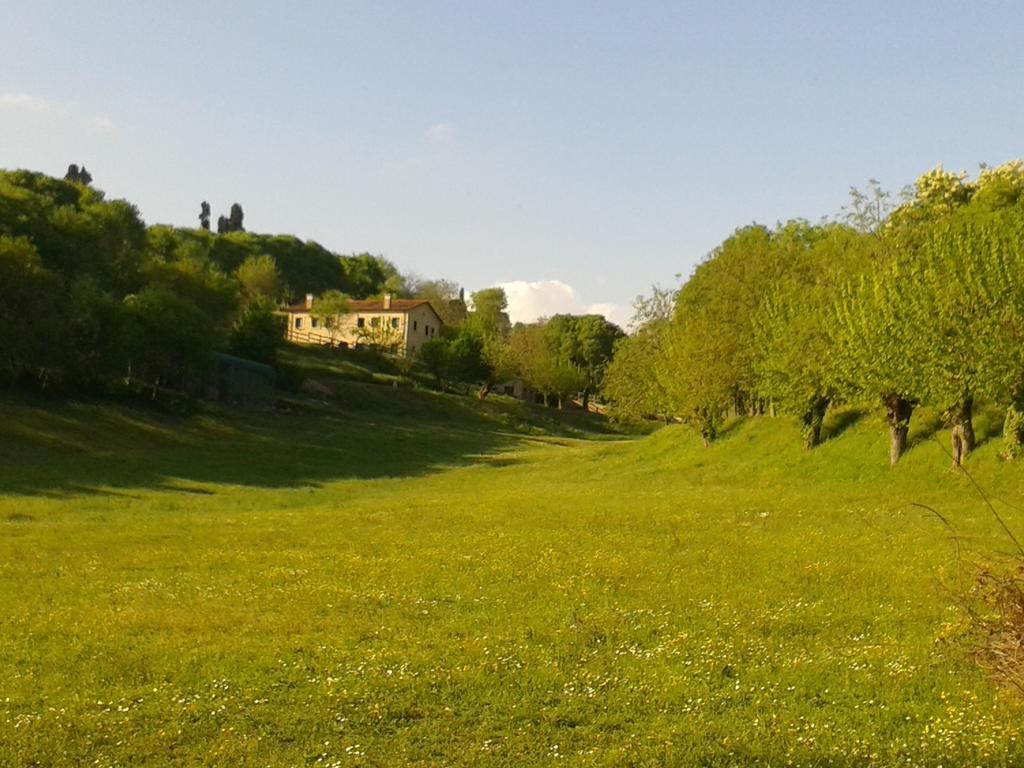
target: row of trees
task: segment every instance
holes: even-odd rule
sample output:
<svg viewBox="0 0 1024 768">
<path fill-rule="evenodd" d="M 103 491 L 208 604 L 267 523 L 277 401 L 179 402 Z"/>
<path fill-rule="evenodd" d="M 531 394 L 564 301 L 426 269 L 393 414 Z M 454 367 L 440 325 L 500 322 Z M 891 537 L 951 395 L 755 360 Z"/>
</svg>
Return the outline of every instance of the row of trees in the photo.
<svg viewBox="0 0 1024 768">
<path fill-rule="evenodd" d="M 813 225 L 797 220 L 771 229 L 756 225 L 740 229 L 718 247 L 676 294 L 659 293 L 639 305 L 638 331 L 620 345 L 608 373 L 606 392 L 619 416 L 673 418 L 692 424 L 707 442 L 714 439 L 723 417 L 730 412 L 761 413 L 774 409 L 799 416 L 808 448 L 818 444 L 826 409 L 839 402 L 874 401 L 884 406 L 890 433 L 890 460 L 895 464 L 906 449 L 908 425 L 916 407 L 925 404 L 940 409 L 952 430 L 953 458 L 958 464 L 974 446 L 973 411 L 980 399 L 1006 405 L 1006 455 L 1020 455 L 1024 431 L 1024 165 L 1017 161 L 982 170 L 975 180 L 938 168 L 925 174 L 896 202 L 873 182 L 866 191 L 856 191 L 844 221 Z"/>
<path fill-rule="evenodd" d="M 342 256 L 294 237 L 260 235 L 241 230 L 241 208 L 231 214 L 239 226 L 224 234 L 158 225 L 146 227 L 134 205 L 122 200 L 106 200 L 102 192 L 92 187 L 89 172 L 72 165 L 65 180 L 25 171 L 0 172 L 0 382 L 50 387 L 106 387 L 124 379 L 178 387 L 207 363 L 213 350 L 231 351 L 253 359 L 272 362 L 283 332 L 276 312 L 280 303 L 310 293 L 337 290 L 358 298 L 406 289 L 405 281 L 391 262 L 368 254 Z"/>
</svg>

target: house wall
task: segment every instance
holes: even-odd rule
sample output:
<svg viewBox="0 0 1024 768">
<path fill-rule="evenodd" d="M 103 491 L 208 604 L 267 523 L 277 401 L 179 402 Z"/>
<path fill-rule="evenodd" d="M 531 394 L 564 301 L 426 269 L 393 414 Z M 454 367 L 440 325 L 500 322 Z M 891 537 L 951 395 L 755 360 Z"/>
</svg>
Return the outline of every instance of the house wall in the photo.
<svg viewBox="0 0 1024 768">
<path fill-rule="evenodd" d="M 408 355 L 415 356 L 424 343 L 434 337 L 440 330 L 441 323 L 434 312 L 426 305 L 421 305 L 409 311 L 404 332 L 405 346 Z"/>
<path fill-rule="evenodd" d="M 302 343 L 327 344 L 345 344 L 349 347 L 376 344 L 386 351 L 412 356 L 416 354 L 424 342 L 435 336 L 440 329 L 441 323 L 427 304 L 403 312 L 386 310 L 349 313 L 336 318 L 336 328 L 330 329 L 311 315 L 309 311 L 289 310 L 286 336 L 288 340 Z"/>
</svg>

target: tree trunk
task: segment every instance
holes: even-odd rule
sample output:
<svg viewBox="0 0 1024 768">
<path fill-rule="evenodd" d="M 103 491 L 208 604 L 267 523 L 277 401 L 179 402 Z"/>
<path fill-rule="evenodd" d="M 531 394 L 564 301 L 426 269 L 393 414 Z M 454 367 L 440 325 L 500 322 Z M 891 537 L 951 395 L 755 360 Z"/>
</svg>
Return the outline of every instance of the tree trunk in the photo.
<svg viewBox="0 0 1024 768">
<path fill-rule="evenodd" d="M 973 398 L 968 395 L 956 406 L 948 412 L 952 421 L 951 444 L 953 460 L 953 469 L 958 468 L 962 465 L 963 459 L 975 448 L 976 440 L 972 419 L 973 405 Z"/>
<path fill-rule="evenodd" d="M 589 400 L 590 394 L 589 389 L 584 389 L 582 395 L 581 404 L 582 402 L 582 408 L 584 412 L 589 411 Z"/>
<path fill-rule="evenodd" d="M 563 410 L 564 408 L 564 398 L 560 395 L 558 396 L 557 397 L 557 406 L 558 410 Z"/>
<path fill-rule="evenodd" d="M 714 419 L 710 414 L 709 409 L 698 409 L 697 414 L 699 421 L 699 430 L 704 447 L 709 447 L 711 443 L 717 436 L 717 430 Z"/>
<path fill-rule="evenodd" d="M 738 417 L 744 415 L 746 408 L 745 400 L 743 394 L 737 391 L 733 393 L 732 403 L 733 415 Z"/>
<path fill-rule="evenodd" d="M 1011 393 L 1011 402 L 1007 409 L 1003 429 L 1003 438 L 1004 446 L 1001 455 L 1004 459 L 1011 461 L 1024 455 L 1024 381 L 1019 381 L 1014 386 Z"/>
<path fill-rule="evenodd" d="M 488 395 L 491 389 L 491 385 L 490 382 L 484 382 L 477 392 L 477 399 L 482 400 Z"/>
<path fill-rule="evenodd" d="M 801 431 L 804 438 L 805 449 L 810 450 L 820 443 L 822 423 L 829 404 L 829 398 L 819 396 L 812 401 L 809 408 L 802 416 L 802 427 Z"/>
<path fill-rule="evenodd" d="M 886 408 L 886 418 L 890 431 L 890 464 L 894 466 L 905 452 L 907 447 L 907 438 L 909 430 L 909 423 L 914 407 L 914 403 L 895 394 L 891 394 L 882 398 Z"/>
</svg>

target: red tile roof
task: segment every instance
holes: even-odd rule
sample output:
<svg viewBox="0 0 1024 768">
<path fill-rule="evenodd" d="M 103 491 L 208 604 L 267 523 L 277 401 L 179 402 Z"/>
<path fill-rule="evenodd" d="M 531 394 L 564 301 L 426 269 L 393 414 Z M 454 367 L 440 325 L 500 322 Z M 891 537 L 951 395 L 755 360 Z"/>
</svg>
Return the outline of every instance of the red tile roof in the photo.
<svg viewBox="0 0 1024 768">
<path fill-rule="evenodd" d="M 392 299 L 390 308 L 385 309 L 383 299 L 372 299 L 368 300 L 349 300 L 348 304 L 350 313 L 367 312 L 406 312 L 422 305 L 429 305 L 429 301 L 422 299 Z M 309 308 L 304 302 L 287 307 L 288 312 L 308 312 Z"/>
</svg>

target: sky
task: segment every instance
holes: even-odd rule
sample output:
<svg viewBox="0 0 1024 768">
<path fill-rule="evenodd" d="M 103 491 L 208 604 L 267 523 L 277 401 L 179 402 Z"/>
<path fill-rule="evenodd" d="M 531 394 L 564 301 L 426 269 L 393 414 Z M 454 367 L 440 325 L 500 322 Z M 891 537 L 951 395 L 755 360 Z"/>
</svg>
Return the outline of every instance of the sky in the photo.
<svg viewBox="0 0 1024 768">
<path fill-rule="evenodd" d="M 894 192 L 937 165 L 970 172 L 1023 155 L 1024 4 L 1013 2 L 623 2 L 513 1 L 321 2 L 70 2 L 0 0 L 4 51 L 0 73 L 0 168 L 28 168 L 62 176 L 69 163 L 85 164 L 107 196 L 132 200 L 148 223 L 196 226 L 201 200 L 210 200 L 215 217 L 239 201 L 250 231 L 294 234 L 344 254 L 367 251 L 387 256 L 404 272 L 453 280 L 468 290 L 505 285 L 513 321 L 562 312 L 598 311 L 625 325 L 635 296 L 678 283 L 738 226 L 839 215 L 852 187 L 874 178 Z"/>
</svg>

